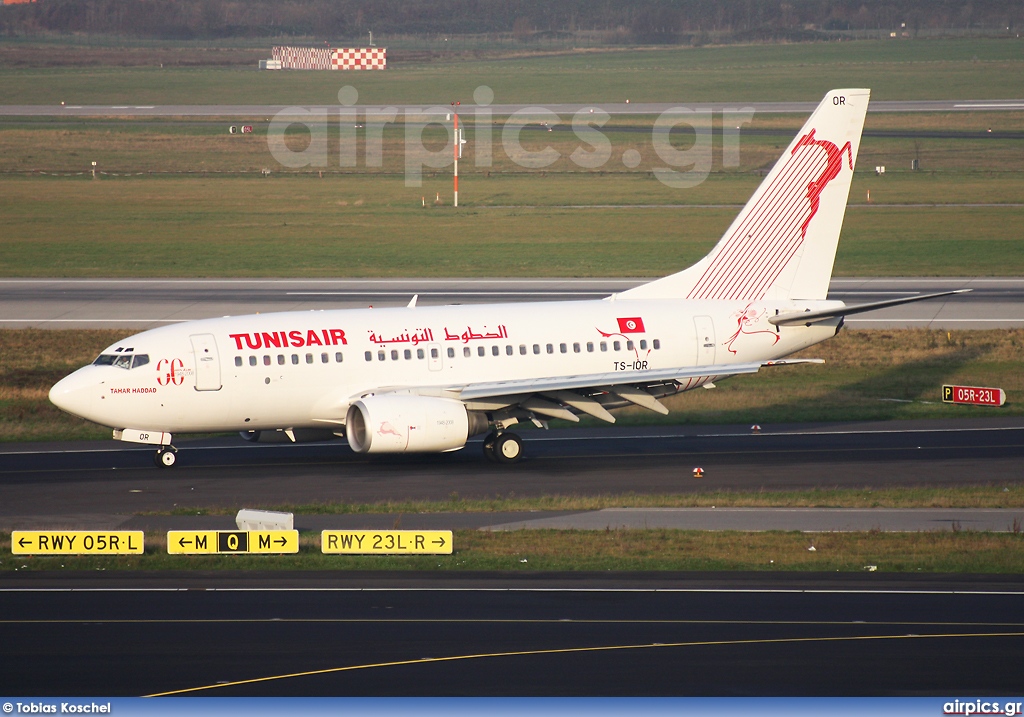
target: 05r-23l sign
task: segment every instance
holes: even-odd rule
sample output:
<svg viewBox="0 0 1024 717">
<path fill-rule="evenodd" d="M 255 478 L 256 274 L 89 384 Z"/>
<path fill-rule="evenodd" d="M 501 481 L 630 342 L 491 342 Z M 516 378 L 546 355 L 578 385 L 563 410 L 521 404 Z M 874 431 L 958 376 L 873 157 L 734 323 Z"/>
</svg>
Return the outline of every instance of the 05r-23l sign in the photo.
<svg viewBox="0 0 1024 717">
<path fill-rule="evenodd" d="M 1000 407 L 1004 405 L 1006 400 L 1005 393 L 1001 388 L 942 385 L 942 401 L 950 403 L 980 405 Z"/>
</svg>

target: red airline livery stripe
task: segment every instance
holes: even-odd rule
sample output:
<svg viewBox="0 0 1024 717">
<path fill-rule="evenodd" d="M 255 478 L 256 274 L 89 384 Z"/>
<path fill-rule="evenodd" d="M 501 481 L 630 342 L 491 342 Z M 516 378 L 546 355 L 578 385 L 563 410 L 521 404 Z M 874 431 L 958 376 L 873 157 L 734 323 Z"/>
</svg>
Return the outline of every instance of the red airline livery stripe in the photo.
<svg viewBox="0 0 1024 717">
<path fill-rule="evenodd" d="M 820 196 L 828 184 L 847 166 L 852 170 L 852 149 L 849 141 L 841 148 L 829 141 L 816 139 L 812 130 L 800 138 L 787 158 L 784 167 L 725 242 L 688 295 L 692 299 L 761 299 L 803 244 L 809 224 L 818 212 Z"/>
<path fill-rule="evenodd" d="M 303 331 L 299 330 L 270 332 L 259 332 L 228 335 L 234 340 L 237 350 L 248 349 L 252 350 L 276 348 L 347 345 L 347 341 L 344 330 L 331 328 L 333 329 L 309 330 Z"/>
</svg>

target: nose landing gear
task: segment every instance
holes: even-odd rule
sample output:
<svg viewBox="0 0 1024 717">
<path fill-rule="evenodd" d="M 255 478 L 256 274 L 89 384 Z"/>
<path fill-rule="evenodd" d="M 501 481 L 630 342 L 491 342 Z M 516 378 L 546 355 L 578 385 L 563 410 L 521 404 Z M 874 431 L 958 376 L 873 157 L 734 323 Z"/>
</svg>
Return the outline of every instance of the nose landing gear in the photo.
<svg viewBox="0 0 1024 717">
<path fill-rule="evenodd" d="M 169 468 L 175 465 L 177 450 L 174 446 L 169 445 L 165 446 L 160 446 L 156 451 L 154 455 L 154 462 L 158 467 Z"/>
</svg>

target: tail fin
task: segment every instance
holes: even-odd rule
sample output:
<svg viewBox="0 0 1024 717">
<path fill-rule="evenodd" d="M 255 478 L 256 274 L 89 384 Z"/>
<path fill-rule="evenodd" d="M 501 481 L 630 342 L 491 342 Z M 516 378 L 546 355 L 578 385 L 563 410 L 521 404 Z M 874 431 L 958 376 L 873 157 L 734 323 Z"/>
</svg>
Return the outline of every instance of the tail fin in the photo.
<svg viewBox="0 0 1024 717">
<path fill-rule="evenodd" d="M 829 92 L 712 251 L 704 259 L 688 269 L 619 294 L 622 299 L 675 298 L 742 300 L 782 299 L 826 299 L 870 94 L 869 89 L 837 89 Z"/>
</svg>

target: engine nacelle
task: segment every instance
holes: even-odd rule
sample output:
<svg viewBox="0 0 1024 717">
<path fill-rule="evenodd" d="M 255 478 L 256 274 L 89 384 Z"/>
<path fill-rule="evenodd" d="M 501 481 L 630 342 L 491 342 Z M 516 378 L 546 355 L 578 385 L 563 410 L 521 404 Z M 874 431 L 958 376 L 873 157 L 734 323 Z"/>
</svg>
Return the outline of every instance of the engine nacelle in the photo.
<svg viewBox="0 0 1024 717">
<path fill-rule="evenodd" d="M 352 449 L 359 453 L 440 452 L 462 448 L 470 436 L 487 430 L 487 420 L 482 414 L 468 412 L 463 404 L 456 400 L 424 396 L 387 394 L 369 396 L 353 403 L 348 410 L 346 422 L 346 436 Z"/>
</svg>

